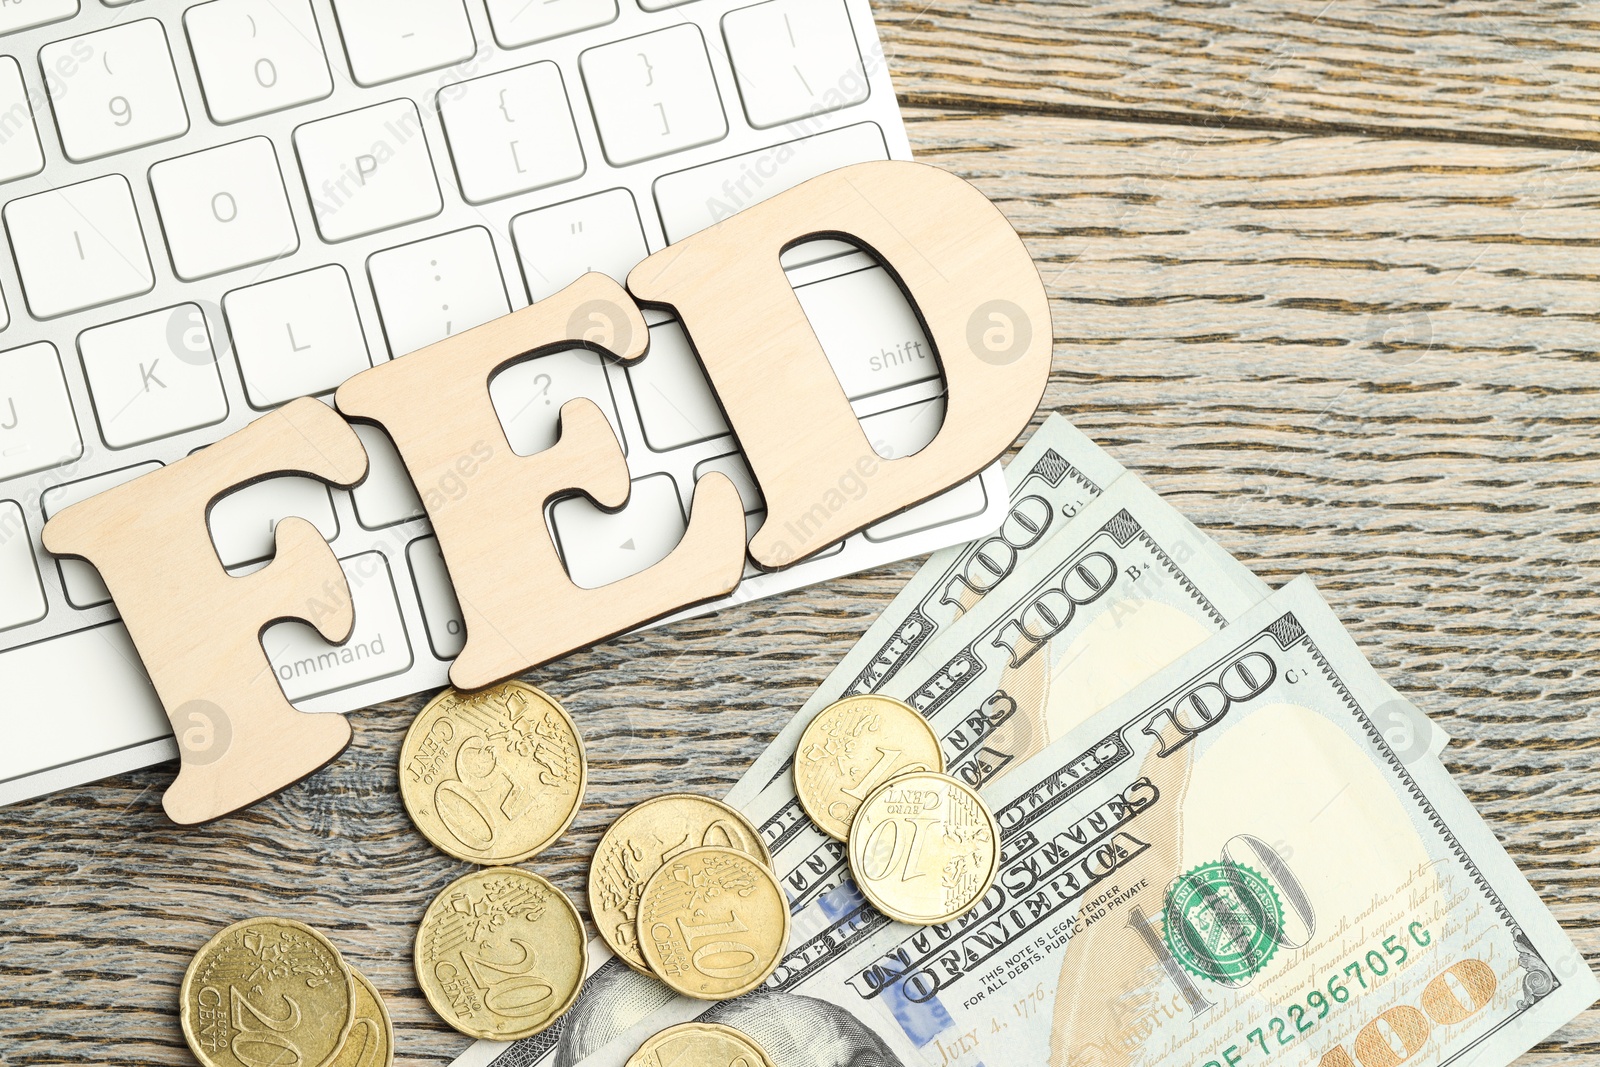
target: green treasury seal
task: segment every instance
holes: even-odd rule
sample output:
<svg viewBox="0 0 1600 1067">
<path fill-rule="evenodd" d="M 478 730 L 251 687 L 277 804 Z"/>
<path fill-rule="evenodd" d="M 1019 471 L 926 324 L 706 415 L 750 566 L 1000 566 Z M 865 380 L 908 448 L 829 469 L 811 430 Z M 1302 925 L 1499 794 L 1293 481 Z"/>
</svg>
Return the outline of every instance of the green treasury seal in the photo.
<svg viewBox="0 0 1600 1067">
<path fill-rule="evenodd" d="M 1260 972 L 1277 950 L 1283 938 L 1284 911 L 1277 891 L 1265 876 L 1249 867 L 1227 861 L 1200 865 L 1175 880 L 1168 890 L 1164 915 L 1164 939 L 1172 955 L 1193 975 L 1232 985 Z"/>
</svg>

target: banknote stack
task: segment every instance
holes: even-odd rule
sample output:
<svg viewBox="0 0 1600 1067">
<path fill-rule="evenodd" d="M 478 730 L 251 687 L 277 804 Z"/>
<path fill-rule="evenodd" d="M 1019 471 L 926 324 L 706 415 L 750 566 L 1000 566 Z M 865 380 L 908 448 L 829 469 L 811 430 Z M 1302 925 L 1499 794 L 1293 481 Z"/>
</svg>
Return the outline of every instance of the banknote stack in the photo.
<svg viewBox="0 0 1600 1067">
<path fill-rule="evenodd" d="M 1269 588 L 1063 419 L 1051 418 L 1008 467 L 1011 515 L 994 537 L 932 557 L 726 799 L 759 831 L 792 911 L 790 950 L 757 990 L 715 1004 L 683 996 L 592 944 L 585 990 L 565 1017 L 530 1042 L 478 1044 L 456 1062 L 464 1067 L 619 1067 L 674 1025 L 730 1026 L 756 1039 L 779 1067 L 921 1065 L 940 1067 L 1373 1066 L 1505 1065 L 1592 1003 L 1600 990 L 1585 963 L 1439 763 L 1447 737 L 1373 670 L 1307 578 Z M 889 696 L 917 710 L 938 740 L 945 772 L 982 795 L 1000 830 L 999 872 L 977 906 L 944 923 L 908 926 L 879 911 L 852 879 L 849 848 L 808 813 L 795 790 L 826 752 L 801 741 L 818 714 L 845 697 Z M 891 847 L 874 873 L 914 872 Z M 903 815 L 903 848 L 916 841 L 915 813 Z"/>
</svg>

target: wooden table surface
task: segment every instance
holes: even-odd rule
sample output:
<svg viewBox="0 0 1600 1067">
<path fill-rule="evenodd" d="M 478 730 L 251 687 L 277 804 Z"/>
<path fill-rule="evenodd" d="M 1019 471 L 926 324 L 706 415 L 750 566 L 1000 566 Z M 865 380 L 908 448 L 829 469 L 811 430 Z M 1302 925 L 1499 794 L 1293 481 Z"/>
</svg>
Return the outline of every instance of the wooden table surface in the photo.
<svg viewBox="0 0 1600 1067">
<path fill-rule="evenodd" d="M 1022 231 L 1052 294 L 1058 347 L 1044 411 L 1064 412 L 1272 584 L 1310 572 L 1376 664 L 1455 737 L 1444 761 L 1591 962 L 1600 963 L 1600 665 L 1600 242 L 1600 4 L 1545 0 L 878 0 L 885 47 L 919 157 L 977 182 Z M 422 697 L 353 716 L 358 741 L 336 765 L 281 796 L 197 833 L 169 827 L 157 806 L 170 766 L 0 810 L 6 862 L 0 898 L 0 1063 L 190 1064 L 175 1018 L 176 988 L 192 952 L 222 924 L 264 911 L 293 915 L 323 928 L 389 998 L 401 1063 L 446 1063 L 469 1043 L 432 1017 L 411 974 L 411 937 L 425 902 L 466 868 L 431 849 L 411 828 L 396 796 L 396 749 Z M 571 834 L 533 864 L 579 900 L 597 835 L 627 804 L 687 782 L 715 792 L 729 787 L 917 567 L 911 562 L 600 646 L 530 676 L 563 698 L 584 730 L 592 763 L 588 801 Z M 1600 1061 L 1600 1011 L 1591 1010 L 1520 1062 Z"/>
</svg>

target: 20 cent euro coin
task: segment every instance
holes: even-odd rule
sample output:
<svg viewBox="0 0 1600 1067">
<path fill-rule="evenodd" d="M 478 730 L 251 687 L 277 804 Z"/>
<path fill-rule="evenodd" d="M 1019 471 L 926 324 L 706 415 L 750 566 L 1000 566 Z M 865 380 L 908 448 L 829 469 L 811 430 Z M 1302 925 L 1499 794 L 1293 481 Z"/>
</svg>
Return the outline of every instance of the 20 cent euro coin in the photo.
<svg viewBox="0 0 1600 1067">
<path fill-rule="evenodd" d="M 307 1067 L 326 1067 L 349 1038 L 356 1012 L 356 982 L 337 950 L 322 934 L 295 920 L 262 917 L 245 920 L 225 928 L 202 947 L 191 962 L 180 988 L 180 1024 L 191 1050 L 204 1067 L 259 1067 L 263 1064 L 295 1064 Z"/>
<path fill-rule="evenodd" d="M 687 1022 L 664 1030 L 646 1040 L 623 1067 L 774 1067 L 773 1062 L 762 1047 L 747 1035 L 729 1026 L 713 1023 Z"/>
<path fill-rule="evenodd" d="M 580 916 L 563 893 L 541 877 L 519 869 L 501 867 L 476 871 L 446 886 L 427 909 L 416 937 L 414 963 L 421 989 L 436 1013 L 457 1031 L 479 1039 L 506 1041 L 533 1036 L 559 1018 L 575 1002 L 587 971 L 587 947 Z"/>
<path fill-rule="evenodd" d="M 558 702 L 533 686 L 514 681 L 473 693 L 446 689 L 420 712 L 407 733 L 400 755 L 400 792 L 406 808 L 416 826 L 435 846 L 455 858 L 486 865 L 517 863 L 533 857 L 557 839 L 571 823 L 580 806 L 586 786 L 587 766 L 583 744 L 571 719 Z"/>
</svg>

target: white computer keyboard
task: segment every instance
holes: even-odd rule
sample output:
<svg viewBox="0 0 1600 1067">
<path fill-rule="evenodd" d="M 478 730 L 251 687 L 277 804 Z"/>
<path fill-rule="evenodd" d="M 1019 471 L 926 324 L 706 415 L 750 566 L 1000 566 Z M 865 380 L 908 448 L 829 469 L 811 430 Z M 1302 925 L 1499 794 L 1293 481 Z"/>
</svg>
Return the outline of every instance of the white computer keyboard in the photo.
<svg viewBox="0 0 1600 1067">
<path fill-rule="evenodd" d="M 0 750 L 0 804 L 174 756 L 172 733 L 93 567 L 42 553 L 38 536 L 45 519 L 69 504 L 188 454 L 295 396 L 328 395 L 349 375 L 553 294 L 590 269 L 619 278 L 649 253 L 816 174 L 854 162 L 910 155 L 866 0 L 12 0 L 0 5 L 0 201 L 9 254 L 0 254 L 0 700 L 9 740 Z M 294 477 L 261 482 L 219 501 L 209 518 L 219 558 L 242 572 L 270 558 L 275 524 L 290 513 L 313 521 L 345 563 L 358 615 L 354 637 L 335 649 L 298 622 L 271 627 L 263 643 L 288 697 L 309 711 L 345 711 L 440 684 L 465 635 L 439 552 L 423 519 L 422 496 L 465 492 L 464 484 L 412 486 L 384 434 L 362 426 L 373 474 L 352 493 Z M 544 513 L 574 582 L 602 586 L 660 561 L 681 538 L 696 477 L 716 469 L 734 478 L 755 530 L 764 504 L 680 327 L 653 311 L 651 355 L 627 369 L 579 349 L 537 357 L 503 372 L 490 389 L 510 444 L 523 455 L 552 445 L 561 403 L 581 395 L 597 402 L 623 442 L 634 484 L 628 506 L 609 515 L 579 497 L 557 501 Z M 943 386 L 936 359 L 896 284 L 863 253 L 821 241 L 788 254 L 791 279 L 872 442 L 887 457 L 915 452 L 939 429 Z M 1006 500 L 995 470 L 779 574 L 748 573 L 731 602 L 743 601 L 968 539 L 999 525 Z"/>
</svg>

